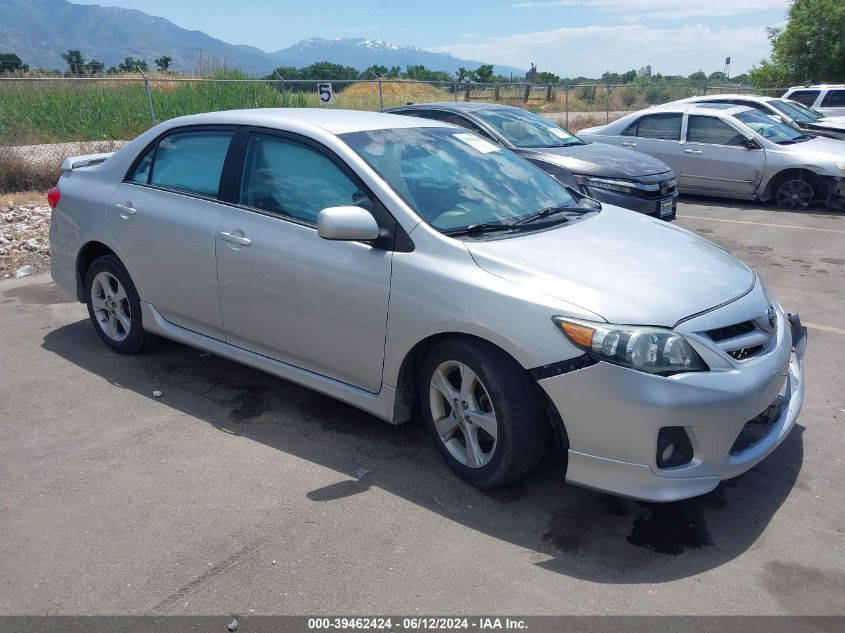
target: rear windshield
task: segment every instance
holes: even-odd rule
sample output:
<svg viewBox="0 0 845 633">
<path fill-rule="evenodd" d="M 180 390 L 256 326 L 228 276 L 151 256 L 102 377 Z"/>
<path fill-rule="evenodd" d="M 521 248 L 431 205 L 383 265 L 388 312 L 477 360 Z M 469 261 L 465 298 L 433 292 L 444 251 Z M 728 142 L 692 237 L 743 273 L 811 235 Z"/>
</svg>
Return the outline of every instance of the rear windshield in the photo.
<svg viewBox="0 0 845 633">
<path fill-rule="evenodd" d="M 368 163 L 420 217 L 439 230 L 453 230 L 477 224 L 509 225 L 547 208 L 558 207 L 578 207 L 579 201 L 570 191 L 544 172 L 524 159 L 469 131 L 431 127 L 375 130 L 341 134 L 340 138 Z"/>
</svg>

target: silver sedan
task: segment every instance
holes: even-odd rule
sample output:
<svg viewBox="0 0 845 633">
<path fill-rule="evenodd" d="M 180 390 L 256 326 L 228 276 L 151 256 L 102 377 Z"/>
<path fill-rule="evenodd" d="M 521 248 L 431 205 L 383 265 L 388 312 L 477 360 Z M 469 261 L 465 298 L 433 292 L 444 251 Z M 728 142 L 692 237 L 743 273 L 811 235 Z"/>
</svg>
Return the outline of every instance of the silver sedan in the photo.
<svg viewBox="0 0 845 633">
<path fill-rule="evenodd" d="M 805 333 L 797 316 L 787 315 L 752 269 L 708 241 L 664 222 L 598 202 L 568 189 L 524 159 L 464 129 L 416 118 L 337 110 L 258 110 L 213 113 L 171 120 L 153 128 L 116 153 L 67 159 L 58 186 L 50 191 L 52 278 L 86 305 L 96 334 L 115 353 L 138 353 L 158 335 L 255 367 L 351 404 L 394 424 L 406 422 L 417 409 L 444 459 L 459 476 L 482 488 L 504 485 L 530 473 L 550 446 L 559 445 L 567 456 L 566 478 L 570 482 L 637 498 L 666 501 L 702 494 L 763 460 L 790 434 L 802 404 Z"/>
<path fill-rule="evenodd" d="M 681 104 L 648 109 L 631 114 L 607 125 L 580 130 L 580 135 L 591 140 L 637 149 L 668 164 L 678 174 L 678 190 L 682 192 L 762 201 L 774 199 L 781 208 L 801 209 L 818 202 L 835 209 L 845 209 L 845 142 L 806 134 L 775 118 L 752 108 L 727 104 Z"/>
</svg>

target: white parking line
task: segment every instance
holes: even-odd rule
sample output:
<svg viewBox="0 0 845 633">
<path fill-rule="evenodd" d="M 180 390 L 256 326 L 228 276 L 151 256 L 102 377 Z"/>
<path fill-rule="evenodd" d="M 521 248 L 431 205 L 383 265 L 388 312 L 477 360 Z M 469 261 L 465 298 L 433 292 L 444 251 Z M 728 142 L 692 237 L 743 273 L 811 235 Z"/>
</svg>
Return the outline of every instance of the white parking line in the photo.
<svg viewBox="0 0 845 633">
<path fill-rule="evenodd" d="M 829 326 L 806 322 L 801 323 L 808 328 L 814 329 L 831 333 L 845 335 L 845 329 Z"/>
<path fill-rule="evenodd" d="M 779 228 L 787 228 L 816 231 L 831 233 L 845 234 L 845 230 L 827 229 L 823 228 L 799 226 L 795 225 L 788 225 L 739 220 L 693 216 L 679 215 L 676 217 L 683 219 L 696 219 L 701 220 L 734 223 L 774 227 Z"/>
</svg>

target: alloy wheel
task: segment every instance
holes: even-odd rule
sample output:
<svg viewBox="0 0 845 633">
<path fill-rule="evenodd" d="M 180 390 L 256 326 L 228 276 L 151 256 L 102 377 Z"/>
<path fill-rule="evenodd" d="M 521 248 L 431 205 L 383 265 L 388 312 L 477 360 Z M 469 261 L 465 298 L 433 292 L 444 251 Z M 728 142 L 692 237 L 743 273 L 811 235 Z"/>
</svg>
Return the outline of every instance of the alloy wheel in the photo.
<svg viewBox="0 0 845 633">
<path fill-rule="evenodd" d="M 433 421 L 439 439 L 458 462 L 469 468 L 480 468 L 488 464 L 494 455 L 497 443 L 497 419 L 488 390 L 476 374 L 466 364 L 456 361 L 445 361 L 436 368 L 430 380 L 429 403 Z"/>
<path fill-rule="evenodd" d="M 803 180 L 790 180 L 785 182 L 778 188 L 776 196 L 778 206 L 782 208 L 794 210 L 808 208 L 814 197 L 814 191 L 812 186 L 807 182 Z"/>
<path fill-rule="evenodd" d="M 117 278 L 108 272 L 102 271 L 97 274 L 92 281 L 91 294 L 91 303 L 95 318 L 99 326 L 108 338 L 116 342 L 120 342 L 126 339 L 131 329 L 131 312 L 128 298 L 125 290 Z"/>
</svg>

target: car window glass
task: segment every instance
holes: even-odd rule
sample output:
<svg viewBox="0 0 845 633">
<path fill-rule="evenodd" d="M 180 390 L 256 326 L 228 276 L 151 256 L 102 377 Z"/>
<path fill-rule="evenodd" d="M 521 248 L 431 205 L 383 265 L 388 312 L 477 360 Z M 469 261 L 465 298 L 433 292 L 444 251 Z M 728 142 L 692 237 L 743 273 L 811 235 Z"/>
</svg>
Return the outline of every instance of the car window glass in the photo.
<svg viewBox="0 0 845 633">
<path fill-rule="evenodd" d="M 487 133 L 474 123 L 459 115 L 452 113 L 443 111 L 429 110 L 428 113 L 428 118 L 439 121 L 455 125 L 472 131 L 480 135 L 490 138 Z"/>
<path fill-rule="evenodd" d="M 736 119 L 750 128 L 758 134 L 775 143 L 782 144 L 786 144 L 811 138 L 792 126 L 782 122 L 771 116 L 766 115 L 756 111 L 744 111 L 733 115 Z"/>
<path fill-rule="evenodd" d="M 319 213 L 324 208 L 342 206 L 361 206 L 372 210 L 372 200 L 342 170 L 323 153 L 307 145 L 291 140 L 268 135 L 252 134 L 249 139 L 241 182 L 240 203 L 252 207 L 315 224 Z"/>
<path fill-rule="evenodd" d="M 628 134 L 643 138 L 648 138 L 666 140 L 680 140 L 682 113 L 666 113 L 642 116 L 637 123 L 637 129 L 635 134 Z"/>
<path fill-rule="evenodd" d="M 738 130 L 716 117 L 700 115 L 691 115 L 688 120 L 687 137 L 687 141 L 698 143 L 721 145 L 740 146 L 744 137 Z"/>
<path fill-rule="evenodd" d="M 574 207 L 579 203 L 572 193 L 547 174 L 527 161 L 491 142 L 467 131 L 436 127 L 375 130 L 341 134 L 340 138 L 365 160 L 404 200 L 412 210 L 437 229 L 446 230 L 478 224 L 510 224 L 546 208 L 563 206 Z"/>
<path fill-rule="evenodd" d="M 845 90 L 829 90 L 821 103 L 821 107 L 841 107 L 845 106 Z"/>
<path fill-rule="evenodd" d="M 790 102 L 781 100 L 774 100 L 769 102 L 774 108 L 788 117 L 799 123 L 811 123 L 819 118 L 812 114 L 812 111 L 802 106 L 799 106 Z"/>
<path fill-rule="evenodd" d="M 145 184 L 149 182 L 149 175 L 152 162 L 152 157 L 155 150 L 155 146 L 152 146 L 137 164 L 129 179 L 132 182 L 141 183 Z"/>
<path fill-rule="evenodd" d="M 232 136 L 231 131 L 198 131 L 173 134 L 164 138 L 158 143 L 152 168 L 150 183 L 159 186 L 213 197 L 217 196 L 224 162 Z"/>
<path fill-rule="evenodd" d="M 819 92 L 818 90 L 802 90 L 791 93 L 788 98 L 808 106 L 812 106 L 818 96 Z"/>
<path fill-rule="evenodd" d="M 492 108 L 473 112 L 475 116 L 483 121 L 505 139 L 516 147 L 527 148 L 565 147 L 572 145 L 582 145 L 583 141 L 558 125 L 553 121 L 523 109 L 515 108 Z"/>
</svg>

